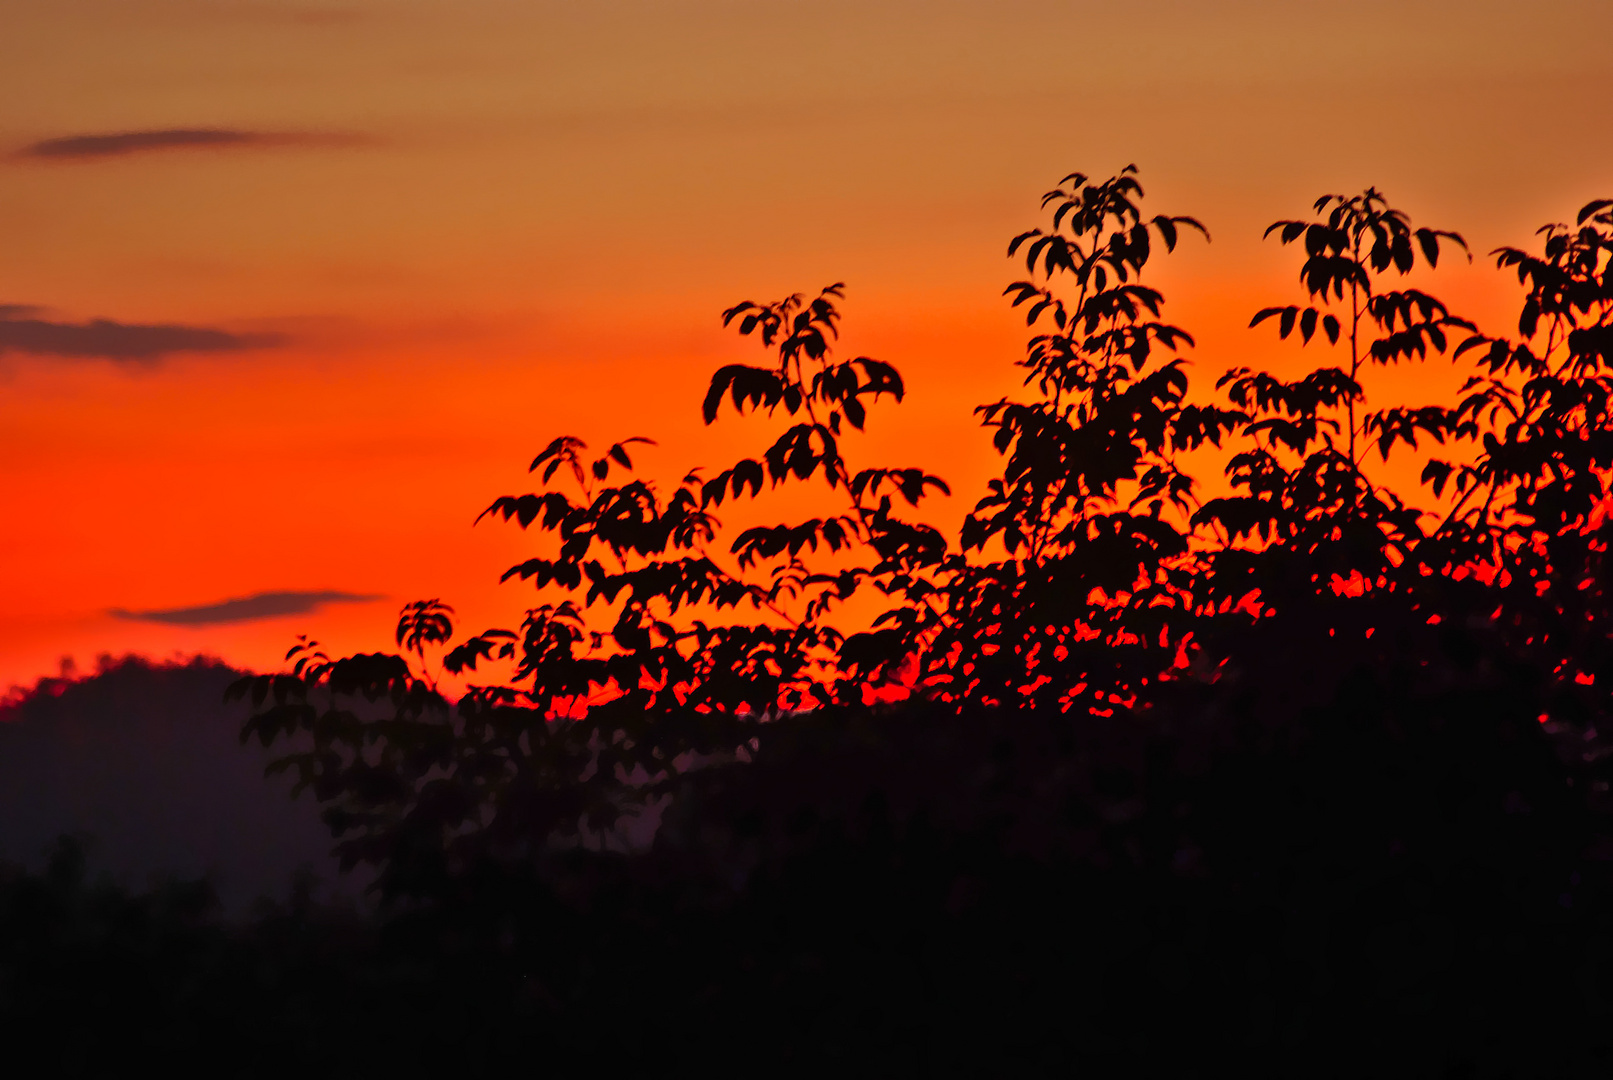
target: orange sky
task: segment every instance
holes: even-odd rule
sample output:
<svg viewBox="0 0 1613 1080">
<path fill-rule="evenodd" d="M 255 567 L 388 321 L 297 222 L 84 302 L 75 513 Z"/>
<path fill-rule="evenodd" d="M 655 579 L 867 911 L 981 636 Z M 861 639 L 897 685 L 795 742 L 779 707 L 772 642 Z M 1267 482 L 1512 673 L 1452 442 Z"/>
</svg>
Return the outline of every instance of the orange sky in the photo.
<svg viewBox="0 0 1613 1080">
<path fill-rule="evenodd" d="M 1269 220 L 1302 214 L 1316 194 L 1377 184 L 1422 223 L 1464 231 L 1477 251 L 1528 240 L 1534 227 L 1613 191 L 1613 6 L 1603 2 L 1171 3 L 723 0 L 359 0 L 325 4 L 238 0 L 5 0 L 0 50 L 0 304 L 39 308 L 0 317 L 70 325 L 96 319 L 219 330 L 269 345 L 130 361 L 0 352 L 0 687 L 106 651 L 211 651 L 243 665 L 270 666 L 303 630 L 344 651 L 383 644 L 402 601 L 439 595 L 459 607 L 467 630 L 516 622 L 530 594 L 496 577 L 527 550 L 515 528 L 470 522 L 495 495 L 529 490 L 524 465 L 555 434 L 658 437 L 644 463 L 673 480 L 690 464 L 720 465 L 756 427 L 701 428 L 697 404 L 713 365 L 752 354 L 718 326 L 724 306 L 846 280 L 848 348 L 897 364 L 912 388 L 908 404 L 876 415 L 870 454 L 940 471 L 961 495 L 933 515 L 953 524 L 993 463 L 968 408 L 1009 390 L 1025 331 L 998 294 L 1016 272 L 1002 255 L 1009 236 L 1038 222 L 1037 197 L 1071 169 L 1104 175 L 1136 160 L 1154 210 L 1199 215 L 1216 242 L 1188 245 L 1159 275 L 1174 319 L 1198 336 L 1197 369 L 1207 381 L 1234 362 L 1299 360 L 1243 328 L 1254 308 L 1294 300 L 1293 256 L 1258 240 Z M 294 616 L 194 628 L 116 618 L 108 612 L 188 608 L 264 592 L 327 590 L 385 597 Z M 1499 331 L 1513 293 L 1484 261 L 1439 275 L 1437 291 Z M 172 130 L 241 133 L 210 145 L 50 144 L 48 140 Z"/>
</svg>

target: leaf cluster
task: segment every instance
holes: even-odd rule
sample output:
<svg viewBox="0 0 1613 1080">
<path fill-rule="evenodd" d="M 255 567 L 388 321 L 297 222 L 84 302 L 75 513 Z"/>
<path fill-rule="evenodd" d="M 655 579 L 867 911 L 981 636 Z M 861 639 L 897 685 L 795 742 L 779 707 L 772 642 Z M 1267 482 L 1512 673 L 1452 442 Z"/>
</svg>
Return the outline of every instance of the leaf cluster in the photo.
<svg viewBox="0 0 1613 1080">
<path fill-rule="evenodd" d="M 1103 181 L 1072 173 L 1042 199 L 1047 222 L 1008 244 L 1028 275 L 1004 290 L 1033 332 L 1022 358 L 1023 392 L 975 410 L 1002 464 L 951 543 L 941 528 L 903 517 L 949 486 L 922 466 L 861 463 L 857 443 L 879 402 L 901 403 L 907 384 L 889 363 L 837 356 L 844 287 L 728 308 L 722 322 L 763 349 L 765 361 L 718 368 L 701 403 L 703 420 L 758 412 L 776 424 L 765 445 L 717 471 L 690 470 L 670 489 L 637 474 L 633 457 L 649 438 L 624 439 L 593 459 L 580 438 L 558 437 L 531 461 L 539 489 L 496 499 L 481 516 L 518 524 L 536 549 L 504 574 L 538 590 L 520 627 L 490 629 L 454 643 L 451 609 L 433 599 L 404 608 L 396 642 L 415 656 L 329 658 L 301 642 L 289 671 L 241 684 L 257 708 L 246 734 L 295 748 L 284 761 L 325 805 L 345 858 L 380 865 L 385 895 L 431 898 L 470 866 L 535 858 L 557 847 L 624 844 L 704 767 L 750 760 L 769 726 L 813 717 L 876 716 L 904 699 L 959 716 L 1034 714 L 1071 725 L 1259 715 L 1280 728 L 1285 701 L 1334 692 L 1355 671 L 1406 671 L 1419 688 L 1504 669 L 1541 714 L 1583 732 L 1608 712 L 1595 676 L 1609 669 L 1608 516 L 1613 440 L 1613 202 L 1591 202 L 1571 226 L 1548 226 L 1537 253 L 1504 247 L 1493 254 L 1525 291 L 1517 338 L 1488 336 L 1408 275 L 1434 273 L 1459 234 L 1417 225 L 1375 189 L 1318 199 L 1310 219 L 1276 221 L 1265 234 L 1300 252 L 1300 302 L 1265 306 L 1250 321 L 1325 357 L 1267 372 L 1238 365 L 1195 394 L 1189 332 L 1165 320 L 1165 299 L 1149 275 L 1189 232 L 1209 235 L 1195 218 L 1146 213 L 1135 167 Z M 1382 406 L 1373 399 L 1384 368 L 1439 358 L 1473 368 L 1458 400 Z M 816 486 L 815 515 L 727 531 L 717 513 L 764 511 L 768 494 Z M 443 649 L 442 670 L 468 680 L 503 673 L 450 703 L 424 671 L 427 649 Z M 1383 477 L 1409 455 L 1422 464 L 1425 493 L 1398 492 Z M 1220 463 L 1224 493 L 1201 499 L 1198 470 Z"/>
</svg>

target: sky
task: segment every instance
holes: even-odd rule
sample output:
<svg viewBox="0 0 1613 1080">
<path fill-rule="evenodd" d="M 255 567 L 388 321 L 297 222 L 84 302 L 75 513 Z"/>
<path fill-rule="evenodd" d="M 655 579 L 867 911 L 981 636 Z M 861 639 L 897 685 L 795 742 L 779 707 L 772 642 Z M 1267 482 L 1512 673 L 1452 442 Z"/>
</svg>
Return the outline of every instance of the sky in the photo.
<svg viewBox="0 0 1613 1080">
<path fill-rule="evenodd" d="M 0 507 L 0 688 L 108 653 L 209 653 L 255 669 L 273 668 L 300 632 L 341 651 L 383 648 L 403 602 L 437 596 L 456 606 L 463 630 L 518 623 L 533 594 L 497 578 L 533 546 L 513 525 L 471 524 L 494 497 L 532 490 L 525 466 L 557 434 L 576 434 L 598 448 L 631 434 L 657 439 L 637 460 L 665 482 L 761 449 L 762 423 L 701 424 L 698 404 L 714 366 L 763 357 L 720 325 L 724 307 L 846 282 L 845 349 L 896 364 L 910 387 L 906 403 L 875 412 L 864 454 L 891 464 L 922 464 L 954 485 L 931 519 L 955 526 L 995 462 L 971 407 L 1013 392 L 1026 329 L 1000 293 L 1019 273 L 1004 255 L 1011 236 L 1041 223 L 1038 197 L 1072 170 L 1104 177 L 1135 161 L 1152 211 L 1198 216 L 1214 242 L 1187 241 L 1158 271 L 1170 319 L 1195 334 L 1194 376 L 1207 383 L 1230 365 L 1316 362 L 1245 328 L 1255 309 L 1298 300 L 1295 255 L 1259 238 L 1271 220 L 1303 215 L 1317 195 L 1376 185 L 1419 223 L 1463 232 L 1479 259 L 1442 268 L 1430 287 L 1489 330 L 1507 329 L 1517 292 L 1481 255 L 1613 191 L 1613 6 L 1603 2 L 1188 3 L 1027 0 L 567 0 L 0 0 Z"/>
</svg>

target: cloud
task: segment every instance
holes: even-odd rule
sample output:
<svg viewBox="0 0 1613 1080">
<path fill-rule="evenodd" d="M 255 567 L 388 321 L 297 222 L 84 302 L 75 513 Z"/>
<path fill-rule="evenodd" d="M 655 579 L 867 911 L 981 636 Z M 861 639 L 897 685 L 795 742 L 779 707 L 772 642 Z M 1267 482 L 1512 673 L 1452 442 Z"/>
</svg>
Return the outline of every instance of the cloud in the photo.
<svg viewBox="0 0 1613 1080">
<path fill-rule="evenodd" d="M 284 336 L 272 334 L 239 334 L 215 328 L 169 324 L 128 324 L 100 318 L 83 323 L 53 322 L 35 317 L 39 309 L 21 305 L 0 305 L 0 357 L 9 352 L 65 358 L 97 358 L 121 361 L 152 362 L 176 352 L 224 352 L 271 347 L 284 344 Z"/>
<path fill-rule="evenodd" d="M 241 622 L 310 613 L 329 603 L 358 603 L 384 599 L 379 595 L 328 591 L 301 591 L 263 592 L 210 605 L 164 610 L 133 611 L 113 608 L 108 613 L 119 619 L 156 622 L 184 626 L 204 626 Z"/>
<path fill-rule="evenodd" d="M 361 138 L 348 134 L 300 132 L 262 132 L 220 128 L 175 128 L 65 136 L 41 140 L 20 149 L 19 157 L 52 160 L 90 160 L 121 157 L 151 152 L 186 149 L 225 149 L 288 146 L 314 147 L 347 146 L 363 142 Z"/>
</svg>

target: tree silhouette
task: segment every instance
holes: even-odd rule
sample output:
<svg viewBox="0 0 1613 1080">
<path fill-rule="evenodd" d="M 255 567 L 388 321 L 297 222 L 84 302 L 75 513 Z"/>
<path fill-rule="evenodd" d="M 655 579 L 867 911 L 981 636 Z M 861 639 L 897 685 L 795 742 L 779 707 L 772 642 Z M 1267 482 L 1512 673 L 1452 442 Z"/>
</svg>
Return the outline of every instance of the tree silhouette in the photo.
<svg viewBox="0 0 1613 1080">
<path fill-rule="evenodd" d="M 1220 439 L 1243 418 L 1239 412 L 1187 403 L 1188 377 L 1179 349 L 1193 342 L 1183 329 L 1158 321 L 1164 297 L 1141 281 L 1157 235 L 1168 253 L 1185 227 L 1208 234 L 1195 219 L 1160 215 L 1146 221 L 1137 206 L 1143 191 L 1131 168 L 1101 184 L 1075 173 L 1042 199 L 1053 227 L 1021 234 L 1010 246 L 1034 277 L 1007 287 L 1015 306 L 1028 305 L 1027 324 L 1052 326 L 1031 339 L 1022 367 L 1038 398 L 1028 402 L 1003 401 L 977 409 L 1005 465 L 962 528 L 963 553 L 944 565 L 940 586 L 947 600 L 926 648 L 926 683 L 941 700 L 1103 712 L 1133 701 L 1149 679 L 1172 667 L 1189 630 L 1181 618 L 1192 567 L 1186 524 L 1195 486 L 1179 455 Z M 1067 277 L 1075 293 L 1066 302 L 1051 285 Z M 995 540 L 1008 558 L 978 559 Z"/>
<path fill-rule="evenodd" d="M 1422 538 L 1421 513 L 1405 505 L 1396 493 L 1368 479 L 1365 456 L 1374 448 L 1385 462 L 1399 442 L 1415 449 L 1419 432 L 1442 443 L 1448 435 L 1473 437 L 1473 429 L 1439 406 L 1368 410 L 1364 380 L 1367 368 L 1424 360 L 1429 351 L 1445 352 L 1451 330 L 1474 331 L 1471 323 L 1451 315 L 1441 300 L 1420 290 L 1384 288 L 1385 277 L 1410 273 L 1419 255 L 1430 268 L 1437 265 L 1442 239 L 1466 248 L 1457 233 L 1413 227 L 1405 214 L 1390 207 L 1374 188 L 1356 197 L 1327 196 L 1315 202 L 1317 221 L 1280 221 L 1267 228 L 1286 245 L 1302 241 L 1306 255 L 1299 275 L 1312 305 L 1265 308 L 1253 317 L 1251 328 L 1275 317 L 1283 339 L 1297 330 L 1305 345 L 1319 332 L 1344 348 L 1346 364 L 1318 367 L 1300 379 L 1285 380 L 1267 373 L 1234 368 L 1219 380 L 1233 402 L 1254 417 L 1241 431 L 1251 446 L 1233 457 L 1227 473 L 1237 495 L 1213 501 L 1201 511 L 1198 520 L 1218 526 L 1232 550 L 1247 537 L 1246 557 L 1221 554 L 1219 576 L 1231 590 L 1258 582 L 1267 595 L 1311 588 L 1304 578 L 1330 586 L 1335 576 L 1360 588 L 1380 588 Z M 1291 567 L 1274 562 L 1300 560 Z"/>
<path fill-rule="evenodd" d="M 321 801 L 345 862 L 369 864 L 416 960 L 479 972 L 553 1022 L 550 1039 L 606 1040 L 606 1017 L 643 1016 L 640 1046 L 666 1046 L 722 1017 L 733 1037 L 700 1041 L 702 1061 L 884 1071 L 1067 1071 L 1071 1064 L 1193 1074 L 1226 1060 L 1269 1075 L 1559 1075 L 1608 1063 L 1600 945 L 1613 921 L 1608 779 L 1596 729 L 1606 710 L 1610 350 L 1613 320 L 1613 200 L 1542 231 L 1541 250 L 1493 253 L 1525 290 L 1517 338 L 1489 335 L 1405 278 L 1466 244 L 1457 233 L 1418 226 L 1376 190 L 1317 199 L 1311 219 L 1277 221 L 1266 234 L 1301 250 L 1302 303 L 1263 308 L 1250 321 L 1325 357 L 1309 371 L 1235 369 L 1194 393 L 1187 331 L 1163 320 L 1165 297 L 1143 277 L 1198 221 L 1146 212 L 1134 167 L 1102 182 L 1072 173 L 1042 199 L 1048 222 L 1009 244 L 1028 274 L 1005 291 L 1030 325 L 1023 394 L 976 410 L 1002 465 L 952 544 L 940 529 L 902 516 L 946 484 L 921 466 L 862 463 L 855 438 L 906 385 L 890 364 L 837 354 L 843 288 L 731 307 L 722 318 L 769 357 L 715 372 L 701 415 L 763 412 L 778 425 L 755 454 L 667 487 L 634 472 L 642 436 L 593 456 L 578 438 L 557 437 L 531 463 L 542 489 L 496 499 L 484 513 L 532 533 L 535 553 L 504 573 L 538 591 L 522 623 L 452 642 L 442 666 L 475 682 L 454 702 L 402 655 L 329 658 L 304 639 L 289 670 L 235 685 L 256 706 L 243 734 L 288 747 L 284 762 Z M 1457 401 L 1388 408 L 1370 396 L 1379 370 L 1433 355 L 1473 369 Z M 829 514 L 732 532 L 717 515 L 735 502 L 811 483 L 836 502 Z M 450 645 L 450 608 L 429 600 L 404 608 L 396 638 L 424 666 L 425 645 Z M 1392 488 L 1390 462 L 1440 444 L 1416 496 Z M 1203 500 L 1192 470 L 1224 453 L 1228 494 Z"/>
</svg>

